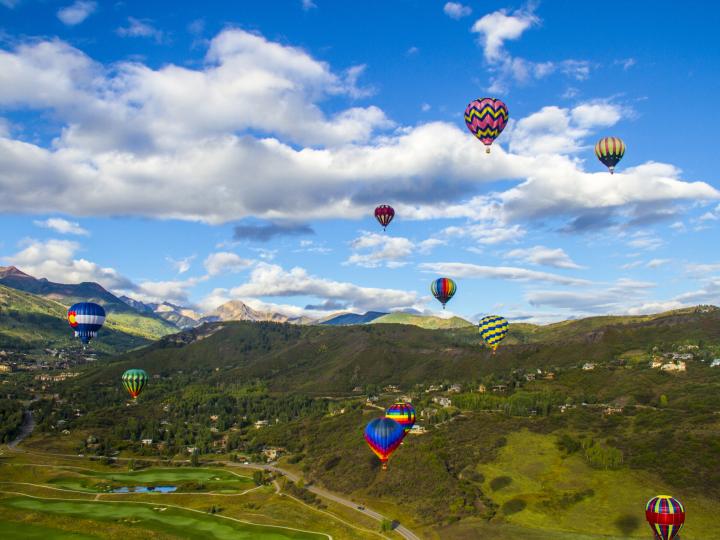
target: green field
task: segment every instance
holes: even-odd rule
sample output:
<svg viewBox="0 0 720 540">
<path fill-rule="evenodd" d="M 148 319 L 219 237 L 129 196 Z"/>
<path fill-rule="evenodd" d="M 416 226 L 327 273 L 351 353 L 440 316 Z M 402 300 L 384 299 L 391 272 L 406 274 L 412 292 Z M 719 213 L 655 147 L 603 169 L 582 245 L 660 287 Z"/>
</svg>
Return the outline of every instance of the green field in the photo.
<svg viewBox="0 0 720 540">
<path fill-rule="evenodd" d="M 48 539 L 57 540 L 93 540 L 98 537 L 79 533 L 67 532 L 41 526 L 0 520 L 0 536 L 5 540 L 44 540 Z"/>
<path fill-rule="evenodd" d="M 2 501 L 2 505 L 26 512 L 33 512 L 51 515 L 67 516 L 104 522 L 121 523 L 135 530 L 135 536 L 140 537 L 147 531 L 154 531 L 184 538 L 199 540 L 209 538 L 220 540 L 254 539 L 263 540 L 287 540 L 291 539 L 310 540 L 329 538 L 326 534 L 304 532 L 278 527 L 258 526 L 227 518 L 220 518 L 197 512 L 172 508 L 158 504 L 149 504 L 129 502 L 95 502 L 24 498 L 10 498 Z M 50 538 L 62 538 L 51 534 Z M 6 528 L 13 527 L 6 524 Z M 104 537 L 104 533 L 99 538 Z"/>
</svg>

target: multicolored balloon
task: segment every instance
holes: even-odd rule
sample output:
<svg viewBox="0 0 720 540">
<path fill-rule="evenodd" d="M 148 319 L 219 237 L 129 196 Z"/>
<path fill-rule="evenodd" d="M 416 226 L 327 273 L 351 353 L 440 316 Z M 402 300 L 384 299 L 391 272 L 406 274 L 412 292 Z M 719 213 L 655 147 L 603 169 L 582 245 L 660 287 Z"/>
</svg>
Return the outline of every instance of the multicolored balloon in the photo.
<svg viewBox="0 0 720 540">
<path fill-rule="evenodd" d="M 498 98 L 479 98 L 471 102 L 467 107 L 464 114 L 465 121 L 468 128 L 473 135 L 486 145 L 486 152 L 490 154 L 490 147 L 494 140 L 498 137 L 505 127 L 508 121 L 509 113 L 507 106 Z"/>
<path fill-rule="evenodd" d="M 92 338 L 96 337 L 98 331 L 104 323 L 106 316 L 104 308 L 98 304 L 84 302 L 75 304 L 68 309 L 67 316 L 68 322 L 75 332 L 75 337 L 79 337 L 83 345 L 87 345 Z"/>
<path fill-rule="evenodd" d="M 597 157 L 603 164 L 607 166 L 611 174 L 614 174 L 615 167 L 624 155 L 626 148 L 625 144 L 620 138 L 614 137 L 606 137 L 599 140 L 595 147 L 595 153 Z"/>
<path fill-rule="evenodd" d="M 376 208 L 374 213 L 375 217 L 379 223 L 383 226 L 383 230 L 385 230 L 387 226 L 392 220 L 394 218 L 395 212 L 391 206 L 387 205 L 381 205 Z"/>
<path fill-rule="evenodd" d="M 491 347 L 494 354 L 500 342 L 504 339 L 508 332 L 509 328 L 509 323 L 505 318 L 495 315 L 491 315 L 483 318 L 479 323 L 479 332 L 481 337 L 487 345 Z"/>
<path fill-rule="evenodd" d="M 149 378 L 146 372 L 141 369 L 129 369 L 122 374 L 122 381 L 123 385 L 133 399 L 136 399 L 140 394 L 146 385 Z"/>
<path fill-rule="evenodd" d="M 397 448 L 401 443 L 405 435 L 405 432 L 402 426 L 394 420 L 385 417 L 372 420 L 365 428 L 364 436 L 367 443 L 371 449 L 381 461 L 383 470 L 387 470 L 387 462 L 390 456 Z"/>
<path fill-rule="evenodd" d="M 685 511 L 683 505 L 676 499 L 671 496 L 665 495 L 659 495 L 649 500 L 646 506 L 646 518 L 657 539 L 662 540 L 671 540 L 676 537 L 679 532 L 682 528 L 685 521 Z"/>
<path fill-rule="evenodd" d="M 444 278 L 439 278 L 432 282 L 431 287 L 431 291 L 434 296 L 442 305 L 444 310 L 446 303 L 455 295 L 457 288 L 456 284 L 452 279 L 443 277 Z"/>
<path fill-rule="evenodd" d="M 414 408 L 411 404 L 404 402 L 397 402 L 387 409 L 385 417 L 394 420 L 403 427 L 405 433 L 408 433 L 415 423 L 416 419 L 416 412 Z"/>
</svg>

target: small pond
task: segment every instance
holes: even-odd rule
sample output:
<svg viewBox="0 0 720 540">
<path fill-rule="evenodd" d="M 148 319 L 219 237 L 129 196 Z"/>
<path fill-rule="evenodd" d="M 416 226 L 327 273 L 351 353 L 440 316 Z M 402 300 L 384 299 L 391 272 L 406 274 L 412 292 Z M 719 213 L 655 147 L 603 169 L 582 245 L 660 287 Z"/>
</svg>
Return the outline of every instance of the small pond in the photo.
<svg viewBox="0 0 720 540">
<path fill-rule="evenodd" d="M 147 487 L 141 486 L 137 486 L 133 488 L 125 487 L 117 488 L 111 491 L 113 493 L 171 493 L 177 490 L 177 486 L 153 486 Z"/>
</svg>

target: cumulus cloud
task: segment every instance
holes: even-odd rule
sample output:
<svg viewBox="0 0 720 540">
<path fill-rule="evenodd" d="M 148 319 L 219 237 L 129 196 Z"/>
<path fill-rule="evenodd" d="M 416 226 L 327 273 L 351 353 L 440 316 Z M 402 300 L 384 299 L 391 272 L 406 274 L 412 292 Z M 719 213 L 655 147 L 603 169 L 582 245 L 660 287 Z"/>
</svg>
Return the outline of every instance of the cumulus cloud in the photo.
<svg viewBox="0 0 720 540">
<path fill-rule="evenodd" d="M 600 313 L 614 313 L 621 314 L 626 313 L 632 308 L 636 309 L 645 303 L 650 289 L 655 287 L 656 283 L 624 279 L 619 279 L 612 285 L 600 288 L 586 288 L 581 291 L 535 290 L 527 292 L 525 297 L 529 304 L 536 307 L 549 307 L 565 309 L 573 313 L 595 314 Z"/>
<path fill-rule="evenodd" d="M 518 10 L 511 14 L 504 9 L 485 15 L 476 21 L 472 27 L 471 31 L 480 34 L 480 39 L 486 61 L 493 63 L 500 61 L 506 54 L 504 47 L 506 41 L 519 39 L 526 30 L 532 26 L 540 23 L 539 19 L 529 10 Z"/>
<path fill-rule="evenodd" d="M 276 264 L 258 263 L 251 273 L 249 281 L 226 292 L 226 296 L 216 295 L 215 301 L 220 298 L 291 297 L 306 296 L 315 297 L 324 301 L 328 300 L 345 303 L 352 309 L 364 311 L 373 310 L 386 311 L 408 308 L 418 308 L 420 300 L 415 292 L 392 289 L 362 287 L 352 283 L 335 281 L 311 275 L 305 269 L 298 267 L 287 270 Z"/>
<path fill-rule="evenodd" d="M 81 248 L 80 244 L 73 241 L 52 239 L 45 241 L 29 239 L 24 242 L 21 251 L 4 258 L 5 262 L 19 268 L 30 275 L 39 278 L 45 278 L 51 281 L 62 283 L 96 282 L 109 289 L 131 289 L 136 287 L 133 282 L 110 267 L 103 267 L 84 258 L 76 258 L 76 254 Z"/>
<path fill-rule="evenodd" d="M 313 0 L 302 0 L 301 3 L 302 9 L 305 11 L 309 11 L 309 10 L 317 8 L 317 6 Z"/>
<path fill-rule="evenodd" d="M 472 9 L 469 7 L 457 2 L 447 2 L 443 8 L 444 13 L 448 16 L 454 19 L 459 19 L 468 16 L 472 13 Z"/>
<path fill-rule="evenodd" d="M 4 135 L 0 139 L 0 211 L 47 213 L 60 212 L 71 215 L 134 215 L 221 223 L 252 216 L 275 222 L 298 222 L 330 218 L 360 218 L 379 199 L 392 200 L 408 219 L 460 217 L 512 227 L 519 221 L 560 214 L 573 221 L 600 209 L 616 216 L 633 208 L 668 201 L 719 198 L 720 194 L 706 183 L 682 181 L 679 170 L 667 164 L 647 163 L 613 175 L 587 173 L 571 153 L 584 146 L 583 138 L 610 122 L 616 110 L 597 103 L 581 104 L 574 108 L 547 110 L 507 132 L 511 153 L 498 141 L 489 159 L 460 127 L 443 121 L 396 128 L 378 107 L 351 107 L 326 116 L 318 104 L 329 96 L 358 97 L 358 70 L 337 73 L 304 51 L 242 30 L 227 29 L 211 40 L 204 64 L 196 69 L 171 64 L 155 69 L 138 62 L 105 66 L 60 40 L 23 43 L 10 50 L 0 50 L 0 106 L 5 108 L 51 110 L 64 126 L 49 149 Z M 502 192 L 483 195 L 487 184 L 501 180 L 520 183 Z M 103 186 L 102 192 L 86 186 Z"/>
<path fill-rule="evenodd" d="M 245 259 L 234 253 L 228 252 L 217 252 L 208 256 L 204 261 L 204 265 L 209 275 L 214 276 L 230 273 L 237 273 L 242 271 L 252 265 L 254 261 Z"/>
<path fill-rule="evenodd" d="M 79 0 L 69 6 L 60 9 L 57 13 L 58 19 L 66 25 L 71 26 L 78 25 L 87 19 L 96 9 L 97 5 L 94 1 Z"/>
<path fill-rule="evenodd" d="M 527 233 L 520 225 L 502 226 L 498 223 L 487 222 L 487 223 L 474 224 L 463 226 L 453 226 L 443 229 L 440 234 L 449 238 L 457 238 L 468 237 L 483 245 L 490 245 L 513 242 L 522 238 Z"/>
<path fill-rule="evenodd" d="M 240 225 L 235 227 L 233 236 L 235 240 L 247 240 L 263 242 L 267 242 L 276 237 L 283 236 L 293 236 L 315 234 L 315 232 L 309 225 L 303 224 L 287 224 L 269 223 L 271 224 L 247 225 Z"/>
<path fill-rule="evenodd" d="M 195 254 L 181 259 L 175 259 L 170 257 L 166 257 L 166 259 L 179 275 L 187 272 L 191 268 L 192 262 L 195 258 Z"/>
<path fill-rule="evenodd" d="M 484 266 L 467 263 L 453 262 L 420 263 L 420 269 L 426 272 L 457 278 L 488 279 L 500 279 L 512 281 L 531 282 L 541 282 L 575 286 L 590 285 L 590 281 L 561 275 L 515 267 L 489 266 Z"/>
<path fill-rule="evenodd" d="M 82 228 L 78 222 L 74 222 L 61 218 L 50 218 L 46 220 L 36 220 L 32 223 L 39 227 L 51 229 L 61 234 L 82 235 L 86 236 L 90 234 L 86 229 Z"/>
<path fill-rule="evenodd" d="M 557 268 L 574 269 L 581 269 L 583 267 L 574 262 L 566 252 L 561 248 L 554 249 L 543 246 L 533 246 L 535 247 L 511 250 L 505 254 L 506 257 L 517 259 L 530 264 L 537 265 L 549 266 Z"/>
</svg>

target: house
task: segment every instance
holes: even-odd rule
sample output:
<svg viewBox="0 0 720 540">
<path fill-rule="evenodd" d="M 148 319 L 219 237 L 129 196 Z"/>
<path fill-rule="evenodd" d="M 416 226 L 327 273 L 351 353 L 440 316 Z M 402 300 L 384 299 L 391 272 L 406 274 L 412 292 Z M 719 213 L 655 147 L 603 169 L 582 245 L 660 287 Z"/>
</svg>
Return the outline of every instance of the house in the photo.
<svg viewBox="0 0 720 540">
<path fill-rule="evenodd" d="M 384 387 L 384 391 L 390 393 L 400 392 L 400 388 L 396 385 L 388 385 Z"/>
<path fill-rule="evenodd" d="M 662 358 L 658 357 L 654 357 L 652 361 L 650 363 L 650 367 L 654 369 L 660 369 L 663 364 Z"/>
<path fill-rule="evenodd" d="M 486 391 L 486 386 L 484 384 L 480 384 L 478 388 L 478 392 L 481 393 L 485 393 Z"/>
<path fill-rule="evenodd" d="M 576 408 L 576 405 L 572 404 L 563 404 L 559 406 L 559 409 L 561 413 L 565 413 L 568 410 Z"/>
<path fill-rule="evenodd" d="M 70 431 L 68 429 L 64 429 L 63 431 L 62 429 L 62 434 L 65 435 L 70 435 Z"/>
<path fill-rule="evenodd" d="M 432 401 L 444 407 L 449 407 L 453 404 L 452 403 L 451 399 L 446 397 L 441 396 L 439 397 L 434 397 Z"/>
<path fill-rule="evenodd" d="M 661 366 L 661 370 L 671 372 L 677 371 L 678 372 L 686 372 L 686 363 L 682 361 L 678 361 L 674 363 L 666 363 Z"/>
<path fill-rule="evenodd" d="M 442 390 L 441 386 L 435 385 L 431 385 L 424 391 L 427 393 L 432 392 L 436 392 Z"/>
<path fill-rule="evenodd" d="M 459 393 L 463 390 L 462 389 L 461 385 L 457 384 L 453 384 L 449 389 L 448 392 L 453 393 Z"/>
<path fill-rule="evenodd" d="M 422 435 L 426 433 L 427 429 L 423 426 L 416 424 L 410 429 L 409 433 L 415 435 Z"/>
<path fill-rule="evenodd" d="M 590 371 L 595 369 L 596 365 L 597 364 L 591 363 L 585 363 L 582 367 L 583 370 L 586 371 Z"/>
<path fill-rule="evenodd" d="M 267 460 L 268 462 L 276 460 L 282 452 L 284 450 L 280 448 L 268 447 L 262 450 L 263 455 Z"/>
<path fill-rule="evenodd" d="M 219 416 L 217 415 L 211 415 L 210 417 L 210 421 L 213 422 L 217 422 L 219 418 Z"/>
<path fill-rule="evenodd" d="M 555 374 L 554 372 L 547 372 L 545 376 L 544 377 L 545 380 L 555 380 L 556 375 Z"/>
<path fill-rule="evenodd" d="M 378 397 L 376 396 L 369 396 L 366 401 L 366 404 L 371 405 L 377 402 L 378 401 Z"/>
<path fill-rule="evenodd" d="M 213 426 L 213 427 L 210 428 L 210 432 L 213 433 L 217 433 L 219 432 L 218 428 Z"/>
<path fill-rule="evenodd" d="M 363 392 L 363 388 L 359 386 L 357 386 L 351 391 L 354 393 L 361 393 Z"/>
<path fill-rule="evenodd" d="M 507 385 L 506 385 L 498 384 L 500 385 L 495 385 L 492 387 L 492 391 L 496 393 L 501 392 L 506 392 L 507 390 Z"/>
<path fill-rule="evenodd" d="M 260 429 L 268 426 L 268 421 L 266 420 L 259 420 L 255 422 L 254 425 L 256 429 Z"/>
<path fill-rule="evenodd" d="M 13 371 L 12 365 L 6 364 L 0 364 L 0 373 L 8 373 Z"/>
<path fill-rule="evenodd" d="M 153 441 L 153 439 L 151 438 L 146 438 L 148 439 L 143 439 L 141 440 L 141 444 L 144 446 L 148 446 L 152 445 Z"/>
<path fill-rule="evenodd" d="M 404 395 L 399 398 L 400 403 L 401 402 L 411 404 L 413 400 L 412 397 L 405 395 Z"/>
<path fill-rule="evenodd" d="M 531 382 L 536 380 L 536 375 L 532 373 L 528 373 L 530 374 L 526 374 L 525 377 L 526 381 Z"/>
<path fill-rule="evenodd" d="M 720 359 L 714 359 L 710 365 L 710 367 L 720 367 Z"/>
<path fill-rule="evenodd" d="M 622 407 L 608 406 L 609 407 L 605 408 L 604 413 L 606 415 L 620 414 L 624 411 Z"/>
<path fill-rule="evenodd" d="M 197 454 L 198 452 L 198 448 L 196 447 L 186 447 L 188 454 Z"/>
</svg>

